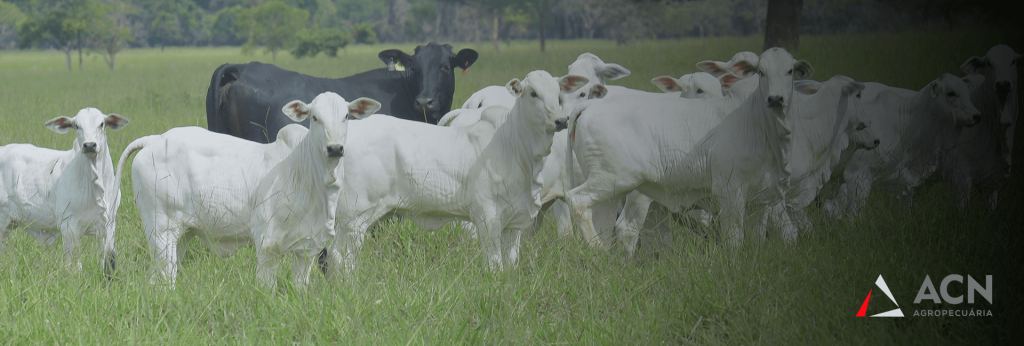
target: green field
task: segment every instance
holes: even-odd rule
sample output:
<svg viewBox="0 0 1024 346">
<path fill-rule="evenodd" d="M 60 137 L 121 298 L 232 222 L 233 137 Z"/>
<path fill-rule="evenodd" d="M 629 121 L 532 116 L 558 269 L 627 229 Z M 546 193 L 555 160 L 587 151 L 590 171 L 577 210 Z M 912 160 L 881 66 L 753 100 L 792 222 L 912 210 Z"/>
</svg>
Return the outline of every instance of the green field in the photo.
<svg viewBox="0 0 1024 346">
<path fill-rule="evenodd" d="M 111 283 L 102 275 L 98 240 L 84 239 L 82 273 L 65 270 L 60 244 L 46 249 L 21 230 L 9 231 L 0 258 L 0 344 L 408 344 L 638 344 L 916 344 L 1007 343 L 1016 338 L 1022 315 L 1020 260 L 1024 214 L 1018 210 L 1024 189 L 1020 166 L 1000 195 L 1000 208 L 995 215 L 956 212 L 945 183 L 928 184 L 911 214 L 899 212 L 895 198 L 874 193 L 861 221 L 833 222 L 812 211 L 818 231 L 789 246 L 770 233 L 767 242 L 750 241 L 736 249 L 723 244 L 716 233 L 678 227 L 669 245 L 644 244 L 637 258 L 623 259 L 620 252 L 591 249 L 579 239 L 558 239 L 551 219 L 537 234 L 523 239 L 519 268 L 495 274 L 488 271 L 478 243 L 452 228 L 428 233 L 407 222 L 383 228 L 364 245 L 357 271 L 340 281 L 330 283 L 317 273 L 311 286 L 302 291 L 283 285 L 278 291 L 257 287 L 254 251 L 245 248 L 231 258 L 219 258 L 195 240 L 182 261 L 176 291 L 149 284 L 150 255 L 132 193 L 130 174 L 125 177 L 117 234 L 118 269 Z M 66 150 L 74 140 L 73 134 L 59 135 L 41 126 L 46 120 L 90 107 L 127 116 L 132 124 L 107 136 L 114 161 L 131 140 L 178 126 L 205 125 L 205 97 L 211 74 L 219 64 L 270 60 L 270 55 L 241 55 L 238 48 L 129 49 L 118 56 L 117 71 L 109 71 L 98 55 L 85 56 L 85 71 L 65 72 L 63 53 L 51 51 L 0 51 L 0 144 L 25 143 Z M 612 83 L 655 92 L 651 77 L 695 72 L 694 62 L 706 59 L 727 60 L 739 50 L 760 51 L 761 37 L 647 41 L 620 47 L 609 41 L 548 41 L 548 54 L 539 55 L 537 42 L 514 42 L 496 55 L 490 45 L 456 44 L 455 49 L 476 48 L 481 56 L 465 75 L 456 74 L 456 107 L 482 86 L 503 84 L 540 68 L 560 76 L 579 54 L 587 51 L 632 70 L 632 75 Z M 982 55 L 995 43 L 1015 44 L 1018 38 L 982 33 L 945 32 L 804 37 L 796 57 L 809 60 L 817 70 L 813 78 L 821 81 L 838 74 L 917 90 L 944 72 L 962 75 L 958 68 L 970 55 Z M 994 301 L 960 305 L 912 304 L 925 274 L 936 283 L 948 274 L 993 276 Z M 413 44 L 350 47 L 338 57 L 295 60 L 283 53 L 277 65 L 316 76 L 339 77 L 384 66 L 375 55 L 383 49 L 400 48 L 411 54 Z M 872 283 L 881 273 L 906 316 L 925 309 L 991 310 L 993 317 L 854 318 L 868 291 L 874 289 L 869 315 L 895 308 Z M 950 294 L 965 294 L 966 283 L 951 285 Z"/>
</svg>

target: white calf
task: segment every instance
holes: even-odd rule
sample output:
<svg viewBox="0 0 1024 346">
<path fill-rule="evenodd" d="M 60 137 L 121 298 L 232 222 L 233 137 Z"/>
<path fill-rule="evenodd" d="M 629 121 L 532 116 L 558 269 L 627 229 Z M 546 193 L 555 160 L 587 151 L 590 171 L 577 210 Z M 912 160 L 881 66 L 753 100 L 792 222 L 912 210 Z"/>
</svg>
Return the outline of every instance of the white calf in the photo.
<svg viewBox="0 0 1024 346">
<path fill-rule="evenodd" d="M 938 168 L 940 152 L 948 150 L 955 144 L 959 127 L 972 125 L 980 119 L 979 111 L 972 105 L 969 97 L 970 89 L 982 82 L 983 77 L 974 75 L 960 79 L 948 73 L 930 83 L 912 97 L 903 97 L 895 90 L 882 90 L 873 100 L 862 98 L 862 104 L 867 115 L 871 117 L 872 127 L 880 140 L 880 145 L 872 151 L 855 151 L 842 174 L 844 182 L 839 188 L 837 197 L 824 203 L 827 213 L 832 217 L 841 217 L 845 213 L 857 218 L 873 185 L 896 194 L 909 208 L 912 204 L 913 190 Z"/>
<path fill-rule="evenodd" d="M 352 270 L 367 230 L 389 214 L 400 214 L 427 230 L 436 229 L 452 219 L 471 220 L 478 228 L 482 248 L 493 271 L 516 264 L 518 253 L 519 237 L 523 229 L 529 227 L 540 208 L 536 196 L 540 186 L 537 180 L 545 156 L 550 152 L 552 137 L 558 127 L 564 126 L 564 117 L 558 104 L 559 91 L 574 91 L 587 82 L 585 78 L 568 76 L 556 79 L 543 71 L 533 71 L 522 81 L 513 78 L 506 86 L 517 98 L 514 108 L 505 111 L 500 107 L 489 107 L 483 110 L 482 120 L 472 125 L 459 127 L 441 127 L 383 116 L 375 116 L 350 124 L 351 129 L 342 190 L 338 205 L 338 227 L 330 256 L 337 265 Z M 478 127 L 497 127 L 493 134 L 479 135 Z"/>
<path fill-rule="evenodd" d="M 960 67 L 963 72 L 984 75 L 985 81 L 971 93 L 971 102 L 981 112 L 982 118 L 978 125 L 962 131 L 954 148 L 942 156 L 943 177 L 951 187 L 956 205 L 960 210 L 965 210 L 970 199 L 972 190 L 976 188 L 980 193 L 980 199 L 989 212 L 994 212 L 997 204 L 998 192 L 1008 179 L 1011 167 L 1011 155 L 1015 125 L 1018 113 L 1017 65 L 1020 55 L 1006 45 L 998 45 L 991 48 L 984 57 L 971 57 Z"/>
<path fill-rule="evenodd" d="M 324 248 L 330 232 L 329 187 L 337 184 L 331 168 L 338 165 L 339 159 L 325 157 L 342 153 L 347 128 L 346 112 L 357 117 L 374 108 L 375 101 L 362 98 L 348 105 L 336 94 L 326 93 L 318 96 L 309 107 L 291 102 L 283 111 L 298 120 L 311 113 L 311 130 L 296 124 L 283 127 L 274 143 L 261 144 L 195 127 L 174 128 L 160 135 L 145 136 L 134 141 L 127 147 L 118 164 L 118 178 L 131 154 L 138 151 L 132 170 L 134 192 L 152 254 L 158 265 L 150 282 L 161 276 L 173 286 L 180 261 L 191 238 L 198 237 L 221 257 L 231 256 L 239 247 L 257 244 L 259 280 L 263 284 L 274 284 L 271 271 L 277 260 L 265 257 L 286 252 L 316 252 Z M 293 271 L 297 284 L 302 285 L 308 277 L 307 258 L 302 257 Z M 315 199 L 316 205 L 301 205 Z M 291 231 L 281 227 L 295 227 Z"/>
<path fill-rule="evenodd" d="M 28 144 L 11 144 L 0 147 L 0 244 L 1 251 L 4 234 L 9 226 L 22 226 L 43 245 L 53 245 L 58 235 L 62 237 L 66 263 L 76 269 L 82 269 L 74 250 L 85 234 L 94 235 L 100 238 L 103 250 L 102 266 L 109 278 L 115 268 L 115 248 L 114 240 L 117 210 L 120 204 L 120 189 L 115 177 L 106 138 L 106 129 L 117 130 L 128 124 L 128 119 L 113 113 L 106 115 L 94 108 L 84 108 L 73 118 L 62 116 L 47 121 L 43 126 L 62 134 L 74 129 L 77 136 L 70 150 L 60 151 L 38 147 Z"/>
</svg>

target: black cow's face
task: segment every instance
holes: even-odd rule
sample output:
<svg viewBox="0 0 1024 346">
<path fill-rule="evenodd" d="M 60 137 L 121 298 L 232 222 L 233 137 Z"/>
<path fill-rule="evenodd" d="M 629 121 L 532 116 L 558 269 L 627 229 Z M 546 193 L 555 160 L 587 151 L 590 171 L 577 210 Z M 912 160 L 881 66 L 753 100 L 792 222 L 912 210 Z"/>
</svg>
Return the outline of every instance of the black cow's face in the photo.
<svg viewBox="0 0 1024 346">
<path fill-rule="evenodd" d="M 410 56 L 399 50 L 394 49 L 382 51 L 378 56 L 386 64 L 398 70 L 404 69 L 410 77 L 415 79 L 414 84 L 419 87 L 412 105 L 417 112 L 423 113 L 428 122 L 435 123 L 446 113 L 450 110 L 455 87 L 454 76 L 455 67 L 466 69 L 474 63 L 478 57 L 478 53 L 471 49 L 463 49 L 457 54 L 453 53 L 450 44 L 439 45 L 432 42 L 425 46 L 418 46 L 415 50 L 414 55 Z"/>
</svg>

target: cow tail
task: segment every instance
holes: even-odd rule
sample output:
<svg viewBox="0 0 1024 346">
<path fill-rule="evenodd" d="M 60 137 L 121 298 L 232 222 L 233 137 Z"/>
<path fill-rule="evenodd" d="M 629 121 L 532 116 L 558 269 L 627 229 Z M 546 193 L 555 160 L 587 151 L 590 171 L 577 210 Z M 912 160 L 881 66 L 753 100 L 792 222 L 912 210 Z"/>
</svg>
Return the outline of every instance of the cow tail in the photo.
<svg viewBox="0 0 1024 346">
<path fill-rule="evenodd" d="M 221 110 L 224 102 L 223 95 L 221 90 L 224 86 L 237 80 L 240 71 L 238 65 L 230 64 L 224 64 L 217 68 L 212 75 L 210 84 L 207 92 L 206 105 L 208 129 L 214 132 L 229 134 L 232 133 L 231 122 L 227 120 L 227 113 L 222 114 Z"/>
<path fill-rule="evenodd" d="M 127 161 L 132 154 L 142 149 L 146 146 L 153 136 L 145 136 L 137 139 L 130 143 L 124 151 L 119 159 L 116 169 L 115 178 L 116 186 L 120 186 L 121 184 L 123 170 Z"/>
</svg>

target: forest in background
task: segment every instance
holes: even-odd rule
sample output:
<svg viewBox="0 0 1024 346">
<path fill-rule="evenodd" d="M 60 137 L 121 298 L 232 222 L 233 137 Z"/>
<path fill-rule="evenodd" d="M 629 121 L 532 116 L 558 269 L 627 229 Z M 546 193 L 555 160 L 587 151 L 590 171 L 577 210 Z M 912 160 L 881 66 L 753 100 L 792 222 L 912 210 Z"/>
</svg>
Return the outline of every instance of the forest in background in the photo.
<svg viewBox="0 0 1024 346">
<path fill-rule="evenodd" d="M 117 53 L 125 48 L 180 46 L 240 46 L 244 52 L 265 51 L 274 57 L 281 51 L 297 57 L 312 56 L 322 53 L 332 56 L 349 44 L 369 44 L 381 42 L 487 42 L 498 52 L 502 42 L 524 39 L 539 40 L 543 52 L 546 39 L 608 39 L 624 44 L 648 39 L 764 35 L 768 0 L 269 0 L 0 0 L 0 49 L 39 48 L 64 51 L 68 70 L 72 68 L 72 56 L 92 53 L 100 54 L 113 70 Z M 947 30 L 969 27 L 989 29 L 1015 28 L 1011 20 L 1001 20 L 1010 10 L 990 0 L 770 0 L 776 2 L 795 2 L 799 12 L 799 34 L 826 34 L 850 32 L 896 32 L 910 29 Z"/>
</svg>

